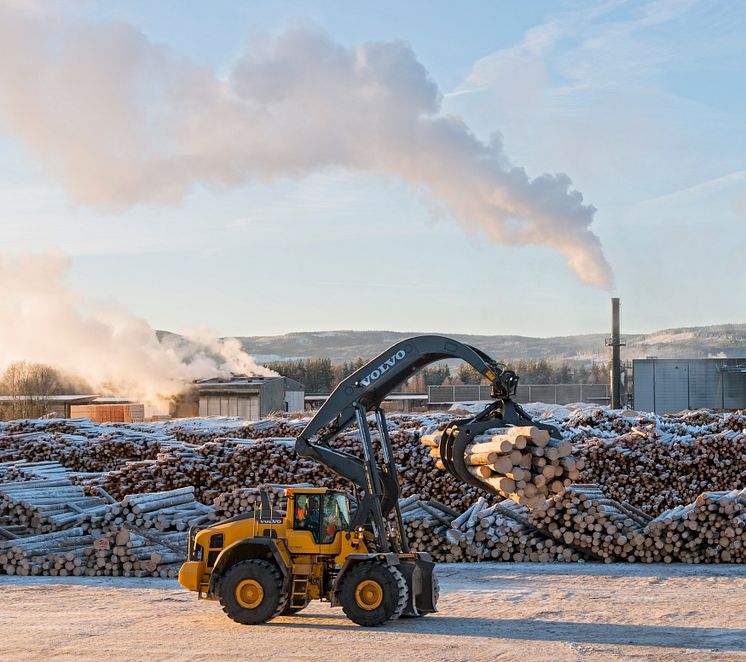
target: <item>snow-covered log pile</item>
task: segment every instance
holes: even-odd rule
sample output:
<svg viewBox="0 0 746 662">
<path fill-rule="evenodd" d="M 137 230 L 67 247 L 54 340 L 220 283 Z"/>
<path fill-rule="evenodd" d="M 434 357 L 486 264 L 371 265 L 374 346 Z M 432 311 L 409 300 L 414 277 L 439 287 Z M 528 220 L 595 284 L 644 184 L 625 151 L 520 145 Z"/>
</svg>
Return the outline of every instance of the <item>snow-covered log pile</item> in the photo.
<svg viewBox="0 0 746 662">
<path fill-rule="evenodd" d="M 724 491 L 746 486 L 746 412 L 737 412 L 725 414 L 697 411 L 674 416 L 639 415 L 635 412 L 619 412 L 597 409 L 570 417 L 560 425 L 574 444 L 574 455 L 586 461 L 578 480 L 600 484 L 606 494 L 622 501 L 626 501 L 652 515 L 679 504 L 691 502 L 704 491 Z"/>
</svg>

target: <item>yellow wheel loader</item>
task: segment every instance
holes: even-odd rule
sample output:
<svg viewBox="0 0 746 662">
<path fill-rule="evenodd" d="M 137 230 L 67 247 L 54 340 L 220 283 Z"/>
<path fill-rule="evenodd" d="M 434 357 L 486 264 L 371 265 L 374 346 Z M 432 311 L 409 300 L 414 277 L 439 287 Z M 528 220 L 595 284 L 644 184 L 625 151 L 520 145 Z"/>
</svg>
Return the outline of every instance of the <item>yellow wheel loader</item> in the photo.
<svg viewBox="0 0 746 662">
<path fill-rule="evenodd" d="M 456 421 L 441 438 L 440 457 L 448 471 L 465 482 L 486 489 L 467 471 L 463 451 L 473 437 L 490 428 L 511 425 L 534 425 L 559 438 L 557 428 L 534 421 L 511 398 L 519 378 L 479 350 L 443 336 L 420 336 L 401 341 L 342 381 L 296 439 L 295 450 L 300 456 L 313 459 L 350 482 L 355 494 L 304 485 L 265 487 L 261 492 L 261 508 L 200 530 L 190 530 L 188 558 L 179 572 L 179 583 L 200 597 L 219 601 L 229 617 L 242 624 L 261 624 L 277 616 L 294 614 L 316 599 L 341 607 L 351 620 L 363 626 L 379 626 L 402 616 L 418 617 L 436 611 L 438 587 L 430 554 L 410 551 L 399 508 L 399 480 L 386 420 L 381 404 L 385 397 L 423 366 L 442 359 L 457 358 L 469 363 L 491 382 L 493 402 L 473 418 Z M 362 449 L 362 457 L 331 447 L 330 442 L 355 421 Z M 269 494 L 276 489 L 283 489 L 284 510 L 277 509 Z M 371 423 L 375 425 L 377 441 L 374 445 Z"/>
</svg>

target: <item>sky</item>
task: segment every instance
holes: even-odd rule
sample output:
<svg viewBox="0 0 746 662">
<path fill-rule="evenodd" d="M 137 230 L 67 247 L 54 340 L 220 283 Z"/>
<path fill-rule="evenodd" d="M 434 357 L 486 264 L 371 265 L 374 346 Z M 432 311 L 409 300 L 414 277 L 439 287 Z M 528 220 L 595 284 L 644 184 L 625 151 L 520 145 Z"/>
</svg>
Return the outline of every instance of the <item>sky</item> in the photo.
<svg viewBox="0 0 746 662">
<path fill-rule="evenodd" d="M 107 74 L 81 66 L 81 80 L 47 98 L 86 119 L 75 129 L 107 142 L 109 165 L 85 157 L 97 144 L 61 145 L 62 128 L 28 105 L 20 117 L 0 108 L 0 254 L 14 256 L 51 252 L 68 257 L 67 284 L 81 298 L 123 307 L 161 330 L 209 327 L 222 335 L 266 335 L 308 330 L 363 329 L 547 336 L 599 332 L 609 328 L 609 296 L 621 296 L 623 332 L 645 332 L 663 328 L 746 321 L 742 265 L 746 247 L 746 4 L 714 1 L 638 2 L 324 2 L 70 1 L 55 4 L 65 22 L 82 29 L 77 64 L 107 45 L 91 36 L 122 25 L 134 48 L 115 52 Z M 143 67 L 153 66 L 158 85 L 137 77 L 133 95 L 172 142 L 171 115 L 189 115 L 161 99 L 186 81 L 209 88 L 230 79 L 249 86 L 253 103 L 265 92 L 271 104 L 283 82 L 283 69 L 236 69 L 245 54 L 295 30 L 323 36 L 317 46 L 294 43 L 309 67 L 309 98 L 340 124 L 339 135 L 360 138 L 354 148 L 332 135 L 336 155 L 303 142 L 304 107 L 285 109 L 286 126 L 266 125 L 280 136 L 289 166 L 278 166 L 272 153 L 256 168 L 249 145 L 264 149 L 245 124 L 203 120 L 207 117 L 230 118 L 230 114 L 199 115 L 199 141 L 237 152 L 226 165 L 211 151 L 185 182 L 155 168 L 136 186 L 116 188 L 140 157 L 129 152 L 166 149 L 146 132 L 142 144 L 97 119 L 119 113 L 116 103 L 96 109 L 98 87 L 115 99 L 131 82 L 132 53 L 145 53 Z M 421 175 L 428 161 L 408 162 L 410 135 L 387 133 L 379 155 L 375 117 L 357 99 L 346 108 L 346 79 L 315 77 L 321 61 L 338 47 L 359 54 L 360 44 L 389 44 L 382 52 L 409 70 L 390 79 L 399 91 L 385 112 L 438 102 L 432 114 L 467 128 L 503 169 L 524 168 L 528 180 L 516 182 L 525 197 L 494 202 L 513 211 L 492 227 L 472 199 L 485 193 L 479 163 L 473 172 L 454 159 L 452 170 Z M 22 90 L 48 78 L 63 56 L 52 35 L 47 49 L 0 71 Z M 124 196 L 102 197 L 57 157 L 65 149 L 79 150 L 79 162 Z M 9 12 L 44 12 L 50 7 L 20 0 L 0 0 Z M 583 201 L 563 189 L 565 178 L 549 180 L 551 195 L 536 182 L 545 173 L 564 173 Z M 577 203 L 566 223 L 553 220 L 555 201 Z M 527 228 L 513 217 L 522 211 L 539 219 Z M 121 126 L 134 122 L 123 106 Z M 261 108 L 251 120 L 263 128 Z"/>
</svg>

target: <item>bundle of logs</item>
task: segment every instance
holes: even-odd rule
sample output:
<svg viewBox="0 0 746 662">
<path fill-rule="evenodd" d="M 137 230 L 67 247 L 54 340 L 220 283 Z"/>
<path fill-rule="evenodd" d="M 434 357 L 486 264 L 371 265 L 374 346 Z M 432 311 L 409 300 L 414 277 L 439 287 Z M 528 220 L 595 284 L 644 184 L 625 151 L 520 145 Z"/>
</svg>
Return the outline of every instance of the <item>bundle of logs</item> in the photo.
<svg viewBox="0 0 746 662">
<path fill-rule="evenodd" d="M 490 488 L 522 505 L 533 507 L 543 503 L 551 493 L 558 493 L 579 476 L 579 471 L 583 466 L 583 461 L 570 457 L 572 447 L 569 441 L 552 439 L 548 431 L 532 426 L 490 429 L 478 436 L 465 449 L 465 463 L 473 476 Z M 437 432 L 421 436 L 421 442 L 430 448 L 429 455 L 437 460 L 436 467 L 444 471 L 445 467 L 440 460 L 440 446 L 442 432 Z M 458 434 L 456 430 L 447 428 L 444 434 Z"/>
</svg>

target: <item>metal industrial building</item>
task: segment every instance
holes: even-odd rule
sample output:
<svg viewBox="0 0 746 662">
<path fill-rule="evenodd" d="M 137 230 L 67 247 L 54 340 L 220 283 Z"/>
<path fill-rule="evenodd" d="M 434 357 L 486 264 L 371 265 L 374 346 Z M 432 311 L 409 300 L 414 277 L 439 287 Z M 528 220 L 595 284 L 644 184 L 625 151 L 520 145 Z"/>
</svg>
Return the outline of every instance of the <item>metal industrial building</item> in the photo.
<svg viewBox="0 0 746 662">
<path fill-rule="evenodd" d="M 639 411 L 649 411 L 659 413 L 676 412 L 686 409 L 708 408 L 717 409 L 733 409 L 746 408 L 746 358 L 668 359 L 633 359 L 633 379 L 634 408 Z"/>
<path fill-rule="evenodd" d="M 304 411 L 304 386 L 298 382 L 285 377 L 257 377 L 235 376 L 230 378 L 215 378 L 199 380 L 195 383 L 199 400 L 199 416 L 220 416 L 237 417 L 255 420 L 266 416 L 273 412 L 286 411 Z"/>
</svg>

